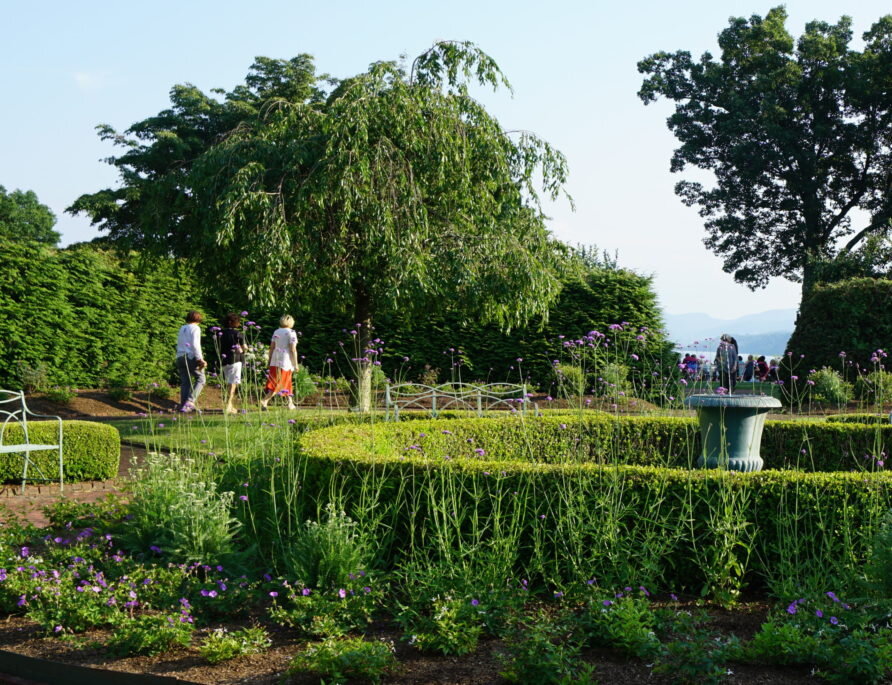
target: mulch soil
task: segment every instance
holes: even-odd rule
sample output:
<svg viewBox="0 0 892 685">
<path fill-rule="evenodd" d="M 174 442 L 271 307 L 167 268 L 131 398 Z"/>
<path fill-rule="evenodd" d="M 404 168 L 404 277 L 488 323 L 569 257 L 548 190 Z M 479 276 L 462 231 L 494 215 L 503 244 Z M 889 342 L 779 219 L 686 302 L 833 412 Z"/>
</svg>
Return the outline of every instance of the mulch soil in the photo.
<svg viewBox="0 0 892 685">
<path fill-rule="evenodd" d="M 44 636 L 36 624 L 23 617 L 9 616 L 0 621 L 0 649 L 59 663 L 94 667 L 118 672 L 162 675 L 176 678 L 185 683 L 229 684 L 279 684 L 289 661 L 307 643 L 286 629 L 269 626 L 274 646 L 265 654 L 245 656 L 213 666 L 205 661 L 195 648 L 179 649 L 154 657 L 112 658 L 101 646 L 109 631 L 95 630 L 65 639 Z M 401 669 L 383 682 L 404 685 L 428 683 L 474 685 L 505 683 L 498 655 L 503 647 L 499 640 L 485 640 L 473 654 L 459 657 L 426 655 L 400 640 L 401 633 L 393 624 L 379 623 L 367 632 L 367 639 L 383 639 L 393 641 Z M 29 484 L 22 496 L 20 484 L 0 485 L 0 504 L 12 513 L 41 528 L 49 523 L 41 509 L 63 497 L 82 502 L 93 502 L 111 495 L 126 495 L 126 478 L 130 468 L 146 453 L 140 448 L 124 445 L 118 478 L 107 481 L 67 484 L 62 494 L 57 484 Z M 67 405 L 56 404 L 41 396 L 29 397 L 28 404 L 34 411 L 70 419 L 110 420 L 145 412 L 172 412 L 176 403 L 135 392 L 131 400 L 115 401 L 102 391 L 85 390 Z M 589 650 L 583 655 L 586 661 L 595 665 L 598 682 L 612 684 L 651 683 L 659 685 L 675 682 L 671 676 L 655 676 L 646 662 L 619 658 L 608 650 Z M 747 602 L 731 611 L 708 606 L 712 629 L 747 640 L 758 630 L 768 611 L 765 602 Z M 816 682 L 806 668 L 734 665 L 724 682 L 743 685 L 793 685 Z M 219 389 L 210 386 L 203 394 L 201 404 L 209 412 L 220 412 L 221 400 Z M 35 681 L 0 674 L 0 683 L 41 685 Z M 308 675 L 293 678 L 290 682 L 305 685 L 320 681 Z M 542 397 L 537 399 L 541 406 L 557 407 Z M 691 601 L 691 611 L 703 608 Z M 245 624 L 235 623 L 228 628 L 237 629 Z M 204 632 L 198 630 L 195 645 Z"/>
</svg>

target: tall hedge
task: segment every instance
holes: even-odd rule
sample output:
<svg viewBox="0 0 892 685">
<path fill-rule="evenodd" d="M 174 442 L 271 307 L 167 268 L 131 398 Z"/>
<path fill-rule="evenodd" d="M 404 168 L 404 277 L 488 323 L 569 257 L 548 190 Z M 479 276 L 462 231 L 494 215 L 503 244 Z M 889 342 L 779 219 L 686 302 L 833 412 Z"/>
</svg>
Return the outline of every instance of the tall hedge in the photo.
<svg viewBox="0 0 892 685">
<path fill-rule="evenodd" d="M 875 350 L 892 347 L 892 309 L 888 306 L 892 301 L 892 279 L 856 278 L 830 284 L 818 285 L 802 302 L 795 329 L 787 348 L 795 358 L 804 353 L 803 363 L 809 368 L 817 369 L 826 366 L 842 370 L 841 364 L 870 367 L 869 359 Z M 840 352 L 845 352 L 845 358 L 840 358 Z"/>
<path fill-rule="evenodd" d="M 98 387 L 107 381 L 129 383 L 166 378 L 170 372 L 177 330 L 187 309 L 198 308 L 197 287 L 193 280 L 172 262 L 161 263 L 150 268 L 140 268 L 135 254 L 123 259 L 92 244 L 80 244 L 61 250 L 33 243 L 14 243 L 0 241 L 0 329 L 3 333 L 3 343 L 0 347 L 0 387 L 20 388 L 18 365 L 22 363 L 34 368 L 46 364 L 49 383 Z"/>
<path fill-rule="evenodd" d="M 400 368 L 408 380 L 414 380 L 428 367 L 440 371 L 440 381 L 451 380 L 454 362 L 461 361 L 460 373 L 463 380 L 519 381 L 524 378 L 547 391 L 555 378 L 552 363 L 560 354 L 559 336 L 577 337 L 591 330 L 607 332 L 610 325 L 627 321 L 629 330 L 649 329 L 646 339 L 638 345 L 638 363 L 628 362 L 634 367 L 632 371 L 648 377 L 656 366 L 667 372 L 673 370 L 676 362 L 671 346 L 662 332 L 661 312 L 651 278 L 629 270 L 606 267 L 590 267 L 583 276 L 572 276 L 565 279 L 563 291 L 551 309 L 547 322 L 537 318 L 525 326 L 507 332 L 475 322 L 473 313 L 448 308 L 431 312 L 423 318 L 410 318 L 398 312 L 382 312 L 377 319 L 377 333 L 384 341 L 383 368 L 392 378 Z M 350 320 L 345 315 L 332 311 L 308 311 L 295 307 L 296 329 L 302 332 L 299 350 L 311 368 L 319 368 L 325 358 L 333 358 L 343 371 L 348 367 L 340 342 L 349 339 Z M 256 312 L 251 315 L 267 328 L 274 327 L 278 314 Z M 410 358 L 407 365 L 402 362 L 404 357 Z M 269 341 L 265 332 L 260 339 Z"/>
</svg>

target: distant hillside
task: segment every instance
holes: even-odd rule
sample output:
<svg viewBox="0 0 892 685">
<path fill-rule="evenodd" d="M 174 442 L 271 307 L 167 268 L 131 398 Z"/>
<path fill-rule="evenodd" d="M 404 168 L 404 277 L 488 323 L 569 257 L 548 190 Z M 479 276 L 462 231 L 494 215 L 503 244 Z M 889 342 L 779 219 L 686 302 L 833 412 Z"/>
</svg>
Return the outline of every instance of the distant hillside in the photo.
<svg viewBox="0 0 892 685">
<path fill-rule="evenodd" d="M 665 313 L 664 320 L 669 339 L 677 343 L 682 348 L 690 346 L 696 341 L 702 341 L 706 338 L 717 339 L 724 332 L 736 337 L 741 351 L 751 350 L 763 350 L 760 354 L 779 354 L 784 351 L 786 343 L 793 331 L 796 313 L 796 309 L 778 309 L 731 319 L 720 319 L 704 313 L 694 313 L 674 315 Z"/>
</svg>

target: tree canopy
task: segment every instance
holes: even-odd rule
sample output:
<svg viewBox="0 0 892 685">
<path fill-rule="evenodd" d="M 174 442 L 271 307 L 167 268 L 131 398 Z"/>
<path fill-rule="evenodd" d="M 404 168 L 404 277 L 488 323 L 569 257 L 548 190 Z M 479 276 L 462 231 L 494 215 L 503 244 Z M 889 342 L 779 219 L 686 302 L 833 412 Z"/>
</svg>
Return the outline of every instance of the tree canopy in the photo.
<svg viewBox="0 0 892 685">
<path fill-rule="evenodd" d="M 103 126 L 99 134 L 129 148 L 123 156 L 109 160 L 121 170 L 122 187 L 80 197 L 70 210 L 87 213 L 114 237 L 157 252 L 186 257 L 218 288 L 232 286 L 253 301 L 268 306 L 294 298 L 344 308 L 368 332 L 374 312 L 382 308 L 423 311 L 446 302 L 508 327 L 545 314 L 559 291 L 563 246 L 548 235 L 538 193 L 559 197 L 567 175 L 565 157 L 531 132 L 506 132 L 470 93 L 471 86 L 511 87 L 494 60 L 470 43 L 438 43 L 407 67 L 395 62 L 375 62 L 366 72 L 344 80 L 315 76 L 312 60 L 305 55 L 288 62 L 257 59 L 244 85 L 216 100 L 189 86 L 173 88 L 173 108 L 132 126 L 124 137 Z"/>
<path fill-rule="evenodd" d="M 26 191 L 18 190 L 8 193 L 4 187 L 0 185 L 0 239 L 18 242 L 31 241 L 51 245 L 57 244 L 60 238 L 60 234 L 52 229 L 56 222 L 56 217 L 48 207 L 40 203 L 36 194 L 32 191 Z"/>
<path fill-rule="evenodd" d="M 763 17 L 733 18 L 719 36 L 720 59 L 706 53 L 695 61 L 689 52 L 657 53 L 642 60 L 637 67 L 646 77 L 638 94 L 646 105 L 662 96 L 677 103 L 667 123 L 681 144 L 670 159 L 673 173 L 691 166 L 714 173 L 713 185 L 683 179 L 674 189 L 686 205 L 698 206 L 706 227 L 705 245 L 724 260 L 724 270 L 752 288 L 765 286 L 770 277 L 781 276 L 800 283 L 806 291 L 814 284 L 817 263 L 851 251 L 870 236 L 885 232 L 892 212 L 892 15 L 881 18 L 864 35 L 864 50 L 851 49 L 851 20 L 844 16 L 835 24 L 812 20 L 797 42 L 785 28 L 786 12 L 779 6 Z M 852 213 L 858 208 L 869 218 L 855 226 Z"/>
</svg>

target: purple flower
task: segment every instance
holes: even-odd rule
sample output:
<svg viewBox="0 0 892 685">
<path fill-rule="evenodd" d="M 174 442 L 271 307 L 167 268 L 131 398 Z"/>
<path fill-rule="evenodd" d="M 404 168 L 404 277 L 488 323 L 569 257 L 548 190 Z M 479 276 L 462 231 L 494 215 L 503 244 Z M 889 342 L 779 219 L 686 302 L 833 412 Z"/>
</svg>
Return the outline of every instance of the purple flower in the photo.
<svg viewBox="0 0 892 685">
<path fill-rule="evenodd" d="M 272 592 L 269 592 L 269 596 L 274 598 L 278 596 L 278 592 L 274 591 L 270 591 Z"/>
<path fill-rule="evenodd" d="M 840 622 L 836 616 L 831 616 L 829 620 L 831 624 L 836 625 Z"/>
<path fill-rule="evenodd" d="M 797 607 L 795 602 L 788 606 L 786 612 L 792 615 L 793 615 L 797 613 Z"/>
<path fill-rule="evenodd" d="M 248 499 L 249 499 L 247 495 L 242 495 L 238 498 L 242 501 L 248 501 Z"/>
<path fill-rule="evenodd" d="M 822 618 L 824 614 L 823 614 L 822 610 L 818 609 L 815 612 L 816 617 L 821 618 Z"/>
<path fill-rule="evenodd" d="M 604 607 L 608 607 L 612 605 L 614 603 L 610 600 L 606 600 L 606 599 L 602 601 L 602 604 Z"/>
<path fill-rule="evenodd" d="M 338 590 L 338 596 L 342 599 L 346 598 L 346 590 L 342 588 Z"/>
<path fill-rule="evenodd" d="M 303 588 L 302 591 L 302 596 L 308 596 L 311 594 L 311 590 L 308 588 Z"/>
<path fill-rule="evenodd" d="M 479 600 L 477 600 L 476 598 L 471 600 L 470 604 L 475 607 L 479 605 Z"/>
</svg>

